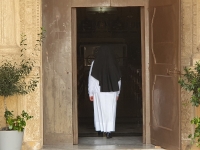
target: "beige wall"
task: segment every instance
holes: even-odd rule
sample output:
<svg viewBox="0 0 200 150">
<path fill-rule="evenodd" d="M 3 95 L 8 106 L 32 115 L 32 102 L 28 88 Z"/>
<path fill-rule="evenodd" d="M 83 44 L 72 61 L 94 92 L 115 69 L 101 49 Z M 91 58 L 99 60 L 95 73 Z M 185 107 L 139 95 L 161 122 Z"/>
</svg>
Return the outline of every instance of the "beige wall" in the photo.
<svg viewBox="0 0 200 150">
<path fill-rule="evenodd" d="M 40 31 L 41 23 L 41 0 L 0 0 L 0 61 L 5 59 L 14 61 L 18 62 L 20 58 L 20 49 L 19 45 L 20 39 L 20 34 L 23 33 L 27 35 L 28 42 L 28 48 L 26 52 L 26 56 L 33 58 L 36 62 L 34 70 L 32 75 L 36 76 L 38 74 L 41 78 L 41 51 L 32 51 L 33 47 L 37 38 L 37 33 L 41 32 Z M 15 114 L 20 114 L 22 110 L 25 110 L 35 117 L 29 121 L 25 131 L 23 149 L 39 149 L 43 143 L 42 142 L 43 138 L 42 137 L 42 116 L 41 109 L 42 111 L 41 85 L 41 81 L 35 92 L 25 96 L 16 96 L 8 98 L 8 109 L 15 111 Z M 3 105 L 3 99 L 4 98 L 0 97 L 0 127 L 5 126 L 5 121 L 3 117 L 4 110 Z M 38 56 L 34 55 L 38 53 Z"/>
<path fill-rule="evenodd" d="M 185 66 L 194 66 L 195 62 L 200 59 L 200 54 L 199 50 L 200 42 L 200 1 L 198 0 L 181 0 L 181 62 L 182 68 Z M 200 115 L 200 112 L 198 108 L 195 112 L 195 108 L 191 106 L 189 98 L 190 98 L 190 94 L 182 90 L 181 93 L 181 102 L 182 100 L 181 111 L 182 115 L 181 116 L 182 124 L 181 122 L 182 142 L 182 150 L 187 150 L 191 147 L 190 143 L 190 139 L 188 139 L 188 136 L 194 129 L 191 125 L 189 120 L 196 114 L 196 115 Z M 197 149 L 194 145 L 192 149 Z"/>
</svg>

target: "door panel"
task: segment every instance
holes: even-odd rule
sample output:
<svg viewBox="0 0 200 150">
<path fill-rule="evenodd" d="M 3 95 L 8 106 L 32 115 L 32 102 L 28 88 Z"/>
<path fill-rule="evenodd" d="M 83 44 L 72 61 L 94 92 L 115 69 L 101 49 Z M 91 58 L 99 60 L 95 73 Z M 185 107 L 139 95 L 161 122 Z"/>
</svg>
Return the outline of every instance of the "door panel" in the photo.
<svg viewBox="0 0 200 150">
<path fill-rule="evenodd" d="M 180 105 L 179 96 L 178 75 L 177 73 L 180 68 L 180 63 L 179 52 L 180 54 L 179 45 L 179 0 L 150 0 L 149 2 L 150 10 L 149 8 L 150 22 L 150 66 L 151 88 L 151 140 L 152 144 L 161 146 L 170 150 L 176 150 L 180 149 Z"/>
</svg>

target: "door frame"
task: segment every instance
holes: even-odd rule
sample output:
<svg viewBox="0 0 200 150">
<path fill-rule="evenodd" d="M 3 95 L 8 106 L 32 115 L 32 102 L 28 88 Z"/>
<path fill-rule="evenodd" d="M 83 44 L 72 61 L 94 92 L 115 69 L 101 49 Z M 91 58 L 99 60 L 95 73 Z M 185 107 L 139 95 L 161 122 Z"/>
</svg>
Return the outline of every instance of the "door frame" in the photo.
<svg viewBox="0 0 200 150">
<path fill-rule="evenodd" d="M 73 138 L 73 144 L 78 144 L 78 121 L 77 90 L 77 36 L 77 19 L 76 8 L 81 7 L 101 7 L 105 6 L 120 7 L 131 7 L 135 6 L 140 7 L 141 21 L 141 47 L 142 67 L 142 95 L 143 117 L 143 143 L 147 144 L 151 143 L 150 140 L 150 83 L 149 62 L 149 21 L 148 6 L 148 2 L 143 0 L 132 0 L 130 3 L 130 0 L 111 0 L 110 5 L 105 4 L 103 5 L 98 4 L 95 0 L 95 4 L 92 3 L 92 1 L 89 3 L 83 3 L 82 1 L 78 0 L 73 0 L 74 3 L 72 3 L 71 12 L 71 30 L 72 32 L 71 36 L 72 42 L 71 40 L 72 52 L 72 116 Z"/>
</svg>

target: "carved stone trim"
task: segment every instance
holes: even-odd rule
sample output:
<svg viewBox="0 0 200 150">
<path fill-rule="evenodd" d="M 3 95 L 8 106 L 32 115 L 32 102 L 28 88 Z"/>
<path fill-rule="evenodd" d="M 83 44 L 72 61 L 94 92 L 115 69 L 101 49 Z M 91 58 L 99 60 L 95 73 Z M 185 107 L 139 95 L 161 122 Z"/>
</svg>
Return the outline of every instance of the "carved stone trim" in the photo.
<svg viewBox="0 0 200 150">
<path fill-rule="evenodd" d="M 39 76 L 41 79 L 41 52 L 43 51 L 37 50 L 33 50 L 35 43 L 38 38 L 37 34 L 41 32 L 40 28 L 41 26 L 42 17 L 41 12 L 41 4 L 42 0 L 19 0 L 19 4 L 20 8 L 19 7 L 20 21 L 20 33 L 23 33 L 27 35 L 27 43 L 28 45 L 26 53 L 27 57 L 30 57 L 35 60 L 36 64 L 32 74 L 31 75 L 35 76 Z M 22 97 L 18 103 L 18 109 L 19 111 L 23 109 L 28 111 L 32 115 L 34 116 L 34 119 L 29 121 L 25 131 L 24 142 L 22 148 L 23 150 L 30 149 L 40 149 L 42 146 L 43 141 L 42 114 L 42 99 L 41 94 L 42 90 L 41 89 L 42 84 L 41 80 L 36 90 L 34 93 L 31 93 L 25 96 Z"/>
</svg>

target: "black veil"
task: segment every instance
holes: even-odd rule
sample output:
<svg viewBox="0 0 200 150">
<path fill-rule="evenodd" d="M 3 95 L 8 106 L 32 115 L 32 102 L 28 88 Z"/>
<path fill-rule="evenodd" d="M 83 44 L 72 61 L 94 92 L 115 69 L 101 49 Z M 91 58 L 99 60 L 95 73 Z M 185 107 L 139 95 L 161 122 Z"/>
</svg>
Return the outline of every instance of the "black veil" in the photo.
<svg viewBox="0 0 200 150">
<path fill-rule="evenodd" d="M 116 56 L 114 53 L 114 46 L 110 45 L 104 45 L 100 47 L 99 47 L 98 51 L 96 55 L 92 70 L 91 75 L 96 79 L 99 81 L 99 86 L 101 87 L 100 91 L 103 92 L 110 92 L 119 91 L 118 81 L 121 79 L 121 75 L 120 68 L 117 61 Z"/>
</svg>

